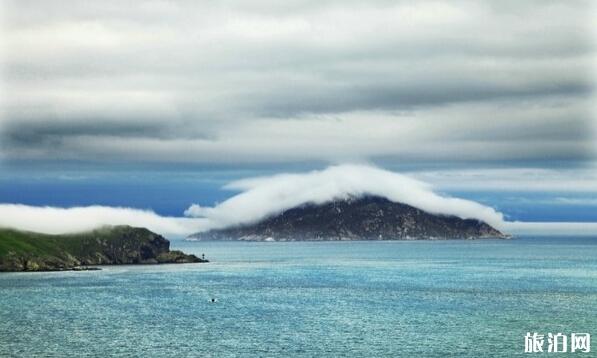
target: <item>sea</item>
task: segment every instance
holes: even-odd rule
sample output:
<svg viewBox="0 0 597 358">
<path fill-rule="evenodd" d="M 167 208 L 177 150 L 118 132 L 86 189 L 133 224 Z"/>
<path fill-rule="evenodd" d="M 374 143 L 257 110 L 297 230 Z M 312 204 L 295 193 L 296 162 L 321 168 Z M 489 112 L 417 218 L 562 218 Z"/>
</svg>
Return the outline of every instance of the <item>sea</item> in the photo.
<svg viewBox="0 0 597 358">
<path fill-rule="evenodd" d="M 199 255 L 203 254 L 212 262 L 205 264 L 104 266 L 101 271 L 23 273 L 0 273 L 0 357 L 425 357 L 597 356 L 597 237 L 519 237 L 509 240 L 286 242 L 195 242 L 173 240 L 172 248 Z M 570 353 L 570 336 L 581 333 L 592 334 L 593 341 L 590 353 Z M 567 353 L 548 353 L 548 333 L 568 337 Z M 543 353 L 525 353 L 526 333 L 544 335 Z"/>
</svg>

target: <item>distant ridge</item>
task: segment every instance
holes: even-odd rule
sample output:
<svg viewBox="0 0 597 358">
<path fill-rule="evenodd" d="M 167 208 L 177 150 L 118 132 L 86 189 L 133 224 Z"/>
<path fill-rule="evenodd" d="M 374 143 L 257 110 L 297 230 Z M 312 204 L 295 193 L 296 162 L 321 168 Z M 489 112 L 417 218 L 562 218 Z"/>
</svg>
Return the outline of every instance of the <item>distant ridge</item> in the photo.
<svg viewBox="0 0 597 358">
<path fill-rule="evenodd" d="M 507 238 L 508 236 L 484 222 L 476 219 L 462 219 L 455 216 L 437 215 L 426 212 L 409 205 L 393 202 L 381 196 L 352 196 L 345 199 L 340 199 L 320 204 L 305 204 L 264 219 L 256 223 L 216 229 L 191 235 L 189 239 L 202 240 L 237 240 L 260 241 L 313 241 L 336 240 L 394 240 L 417 239 L 462 239 Z"/>
</svg>

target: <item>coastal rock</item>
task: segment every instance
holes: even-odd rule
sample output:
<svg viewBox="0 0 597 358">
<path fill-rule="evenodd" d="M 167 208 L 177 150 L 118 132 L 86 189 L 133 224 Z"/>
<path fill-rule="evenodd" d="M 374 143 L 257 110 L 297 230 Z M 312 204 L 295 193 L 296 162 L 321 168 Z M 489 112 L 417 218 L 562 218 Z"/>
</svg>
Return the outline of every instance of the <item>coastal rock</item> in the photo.
<svg viewBox="0 0 597 358">
<path fill-rule="evenodd" d="M 48 235 L 5 229 L 0 229 L 0 271 L 47 271 L 81 269 L 91 265 L 181 263 L 208 262 L 194 255 L 187 255 L 180 251 L 170 251 L 170 242 L 162 236 L 143 228 L 135 228 L 127 226 L 116 226 L 103 228 L 84 233 L 64 235 Z"/>
</svg>

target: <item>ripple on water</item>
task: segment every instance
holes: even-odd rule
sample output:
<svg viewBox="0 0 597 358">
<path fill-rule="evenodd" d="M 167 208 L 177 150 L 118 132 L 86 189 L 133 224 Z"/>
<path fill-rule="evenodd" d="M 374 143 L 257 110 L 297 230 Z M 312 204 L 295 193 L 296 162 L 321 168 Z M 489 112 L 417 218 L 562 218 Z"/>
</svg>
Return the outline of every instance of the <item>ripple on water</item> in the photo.
<svg viewBox="0 0 597 358">
<path fill-rule="evenodd" d="M 100 271 L 6 274 L 0 274 L 0 356 L 202 356 L 226 357 L 231 356 L 431 356 L 449 353 L 459 356 L 510 356 L 522 354 L 523 335 L 528 331 L 551 332 L 597 332 L 597 322 L 593 319 L 597 304 L 597 240 L 530 238 L 506 241 L 275 243 L 175 242 L 174 246 L 196 254 L 206 253 L 213 263 L 190 265 L 131 266 L 109 266 Z"/>
</svg>

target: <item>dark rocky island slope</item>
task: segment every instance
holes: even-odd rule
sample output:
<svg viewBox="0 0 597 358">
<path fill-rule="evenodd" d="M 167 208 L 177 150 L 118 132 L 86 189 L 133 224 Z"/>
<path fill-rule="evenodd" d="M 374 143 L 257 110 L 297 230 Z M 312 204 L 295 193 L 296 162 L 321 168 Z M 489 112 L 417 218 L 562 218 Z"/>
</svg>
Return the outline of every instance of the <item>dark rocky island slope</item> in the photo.
<svg viewBox="0 0 597 358">
<path fill-rule="evenodd" d="M 337 200 L 321 204 L 307 204 L 287 210 L 277 215 L 264 219 L 257 223 L 208 231 L 195 234 L 190 237 L 199 240 L 227 240 L 276 241 L 307 240 L 311 241 L 326 240 L 390 240 L 413 239 L 466 239 L 489 238 L 506 238 L 507 236 L 484 222 L 473 219 L 463 219 L 454 216 L 434 215 L 408 205 L 394 202 L 379 196 L 363 196 Z"/>
<path fill-rule="evenodd" d="M 103 228 L 83 233 L 63 235 L 49 235 L 5 229 L 0 229 L 0 271 L 47 271 L 76 269 L 82 266 L 93 265 L 121 264 L 191 263 L 208 261 L 192 255 L 185 254 L 180 251 L 173 251 L 169 249 L 170 242 L 163 237 L 144 228 L 135 228 L 127 226 L 116 226 Z"/>
</svg>

